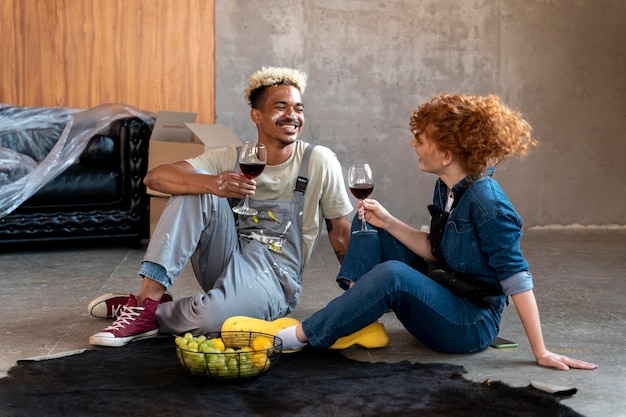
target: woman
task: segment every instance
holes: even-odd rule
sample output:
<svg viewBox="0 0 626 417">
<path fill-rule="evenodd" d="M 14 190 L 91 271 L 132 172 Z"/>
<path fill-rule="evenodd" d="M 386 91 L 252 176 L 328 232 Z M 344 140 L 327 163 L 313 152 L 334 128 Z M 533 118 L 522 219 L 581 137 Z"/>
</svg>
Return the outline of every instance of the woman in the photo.
<svg viewBox="0 0 626 417">
<path fill-rule="evenodd" d="M 430 234 L 417 230 L 391 215 L 377 200 L 367 199 L 359 203 L 359 217 L 363 217 L 379 232 L 353 236 L 337 280 L 347 291 L 301 323 L 284 328 L 278 323 L 235 317 L 225 323 L 223 331 L 245 326 L 248 330 L 271 331 L 283 339 L 285 350 L 299 349 L 307 344 L 324 349 L 355 343 L 374 346 L 377 338 L 386 337 L 371 324 L 390 309 L 410 333 L 428 347 L 438 352 L 457 353 L 477 352 L 488 348 L 498 334 L 502 314 L 509 298 L 513 300 L 538 364 L 564 370 L 571 368 L 595 369 L 597 365 L 550 352 L 544 344 L 537 305 L 533 292 L 532 278 L 520 249 L 522 221 L 496 181 L 491 178 L 493 167 L 512 156 L 524 156 L 537 145 L 530 135 L 531 127 L 518 113 L 508 108 L 494 95 L 484 97 L 441 94 L 419 107 L 410 118 L 411 145 L 416 152 L 421 170 L 438 176 L 430 211 L 432 215 Z M 354 218 L 353 230 L 360 226 L 359 219 Z"/>
</svg>

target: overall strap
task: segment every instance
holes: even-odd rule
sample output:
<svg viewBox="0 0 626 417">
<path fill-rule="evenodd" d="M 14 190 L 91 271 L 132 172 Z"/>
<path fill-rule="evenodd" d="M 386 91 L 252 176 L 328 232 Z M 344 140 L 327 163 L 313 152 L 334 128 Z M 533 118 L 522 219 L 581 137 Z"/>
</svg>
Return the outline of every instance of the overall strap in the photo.
<svg viewBox="0 0 626 417">
<path fill-rule="evenodd" d="M 297 178 L 295 190 L 304 194 L 306 190 L 308 183 L 308 167 L 311 153 L 313 148 L 317 145 L 307 144 L 302 158 L 301 165 L 298 178 Z"/>
</svg>

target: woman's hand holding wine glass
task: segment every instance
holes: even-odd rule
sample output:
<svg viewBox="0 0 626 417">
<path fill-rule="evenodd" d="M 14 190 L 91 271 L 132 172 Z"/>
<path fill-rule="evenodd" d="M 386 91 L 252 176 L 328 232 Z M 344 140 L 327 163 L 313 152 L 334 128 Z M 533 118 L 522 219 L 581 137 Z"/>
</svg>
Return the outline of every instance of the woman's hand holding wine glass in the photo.
<svg viewBox="0 0 626 417">
<path fill-rule="evenodd" d="M 239 165 L 242 175 L 249 179 L 257 178 L 264 170 L 266 163 L 266 149 L 264 144 L 246 142 L 242 147 L 239 158 Z M 233 211 L 238 214 L 245 215 L 253 215 L 259 213 L 256 209 L 249 207 L 249 200 L 247 195 L 246 195 L 242 205 L 234 207 Z"/>
<path fill-rule="evenodd" d="M 363 200 L 369 197 L 373 191 L 374 187 L 374 180 L 372 171 L 369 164 L 355 164 L 350 166 L 348 174 L 348 185 L 351 192 L 358 200 Z M 367 228 L 364 214 L 361 218 L 362 220 L 362 226 L 360 230 L 352 232 L 353 234 L 368 233 L 377 233 L 376 230 Z"/>
</svg>

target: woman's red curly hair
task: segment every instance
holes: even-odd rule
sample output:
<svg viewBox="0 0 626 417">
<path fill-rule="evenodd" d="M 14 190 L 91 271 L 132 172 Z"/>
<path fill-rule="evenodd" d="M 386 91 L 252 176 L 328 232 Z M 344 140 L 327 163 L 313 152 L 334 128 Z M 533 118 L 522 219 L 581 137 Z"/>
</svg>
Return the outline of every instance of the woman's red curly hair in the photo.
<svg viewBox="0 0 626 417">
<path fill-rule="evenodd" d="M 413 112 L 410 121 L 410 129 L 416 138 L 423 133 L 442 151 L 448 151 L 457 156 L 464 169 L 471 175 L 481 175 L 488 167 L 498 165 L 510 156 L 525 156 L 529 150 L 536 147 L 537 142 L 531 138 L 531 126 L 522 118 L 520 113 L 505 106 L 497 95 L 477 96 L 444 93 L 436 96 Z"/>
</svg>

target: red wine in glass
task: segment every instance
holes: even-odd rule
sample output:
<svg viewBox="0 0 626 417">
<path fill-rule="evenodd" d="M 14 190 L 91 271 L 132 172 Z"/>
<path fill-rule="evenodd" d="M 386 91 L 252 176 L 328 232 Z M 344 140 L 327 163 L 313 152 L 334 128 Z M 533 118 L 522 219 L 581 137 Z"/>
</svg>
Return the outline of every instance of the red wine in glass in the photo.
<svg viewBox="0 0 626 417">
<path fill-rule="evenodd" d="M 242 175 L 249 179 L 255 178 L 261 174 L 265 167 L 265 164 L 255 163 L 240 163 L 240 168 Z"/>
<path fill-rule="evenodd" d="M 266 163 L 266 147 L 262 144 L 246 142 L 242 147 L 239 157 L 239 165 L 242 175 L 249 179 L 257 178 L 264 170 Z M 254 215 L 258 213 L 256 209 L 249 207 L 249 199 L 246 194 L 242 205 L 233 208 L 234 212 L 241 215 Z"/>
<path fill-rule="evenodd" d="M 368 164 L 355 164 L 350 166 L 348 173 L 348 186 L 351 192 L 357 199 L 362 200 L 368 198 L 374 190 L 374 180 L 371 168 Z M 365 217 L 363 215 L 362 220 L 362 225 L 361 229 L 353 232 L 353 234 L 372 233 L 377 233 L 377 231 L 372 229 L 367 229 Z"/>
<path fill-rule="evenodd" d="M 355 184 L 354 186 L 350 187 L 349 187 L 351 192 L 353 196 L 360 200 L 362 200 L 368 198 L 371 194 L 373 192 L 374 186 L 369 184 Z"/>
</svg>

